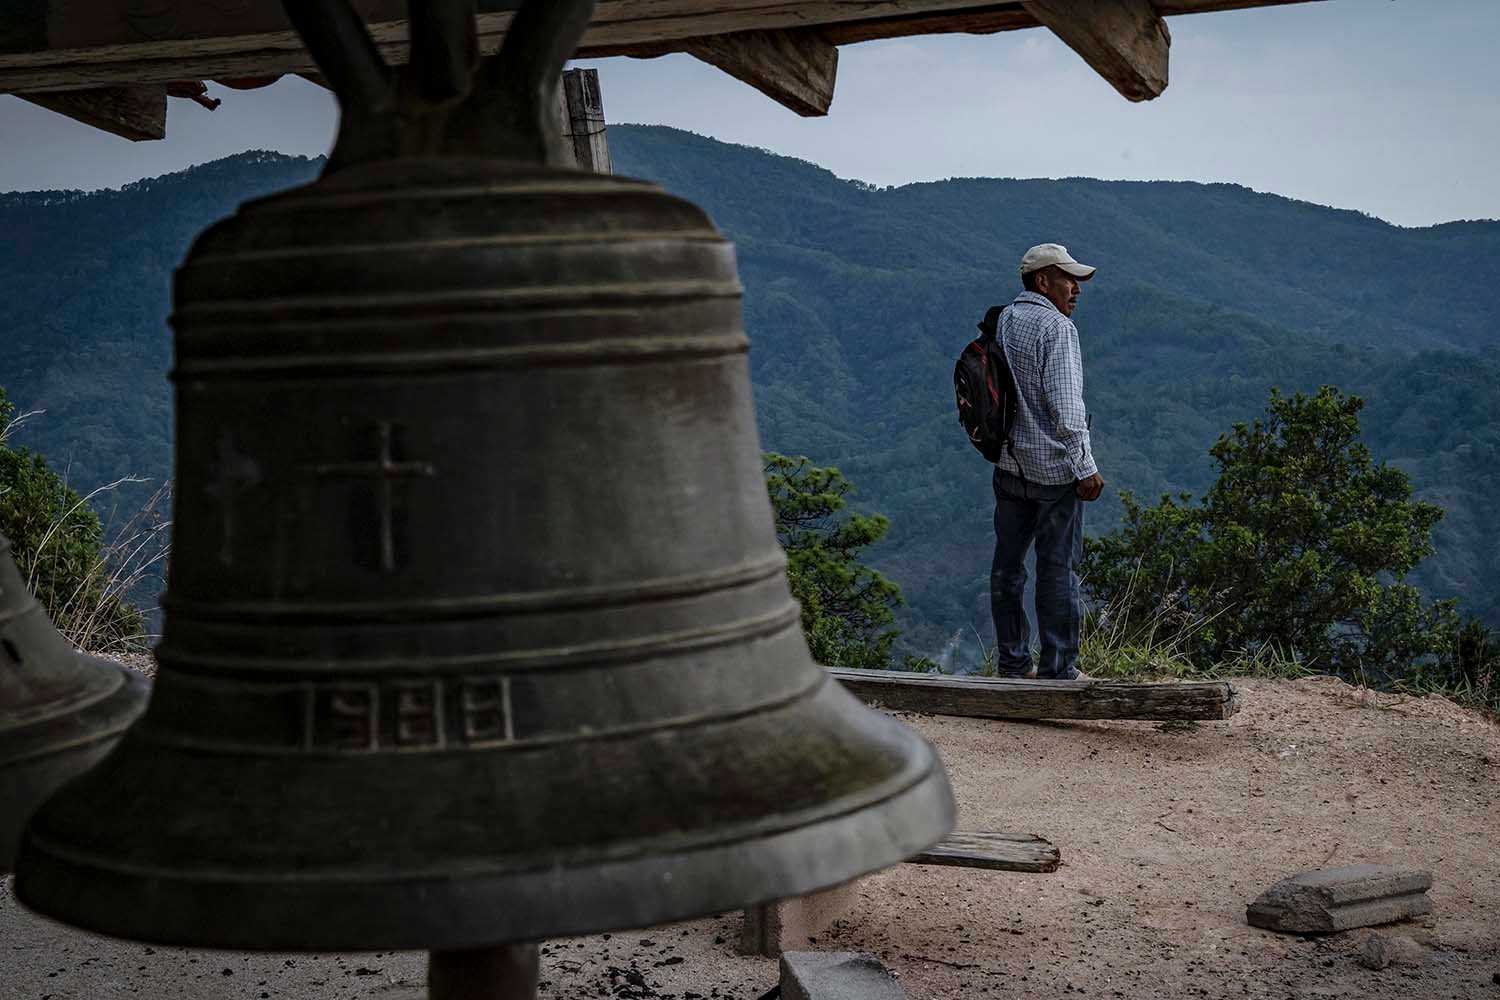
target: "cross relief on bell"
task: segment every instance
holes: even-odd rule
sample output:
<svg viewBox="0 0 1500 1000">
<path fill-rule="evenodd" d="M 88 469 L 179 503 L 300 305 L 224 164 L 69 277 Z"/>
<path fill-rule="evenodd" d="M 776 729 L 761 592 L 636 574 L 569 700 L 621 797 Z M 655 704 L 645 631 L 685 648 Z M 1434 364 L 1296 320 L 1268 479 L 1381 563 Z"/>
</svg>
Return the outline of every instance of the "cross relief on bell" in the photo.
<svg viewBox="0 0 1500 1000">
<path fill-rule="evenodd" d="M 369 459 L 319 462 L 308 467 L 315 477 L 324 480 L 347 480 L 364 487 L 364 492 L 374 495 L 364 503 L 351 503 L 350 524 L 351 535 L 365 534 L 373 538 L 379 569 L 391 573 L 397 566 L 397 545 L 398 531 L 398 516 L 404 513 L 404 505 L 398 505 L 397 486 L 407 480 L 432 479 L 437 475 L 437 468 L 430 462 L 405 460 L 397 457 L 393 443 L 398 431 L 405 430 L 387 419 L 374 422 L 375 454 Z M 400 517 L 403 526 L 406 518 Z"/>
</svg>

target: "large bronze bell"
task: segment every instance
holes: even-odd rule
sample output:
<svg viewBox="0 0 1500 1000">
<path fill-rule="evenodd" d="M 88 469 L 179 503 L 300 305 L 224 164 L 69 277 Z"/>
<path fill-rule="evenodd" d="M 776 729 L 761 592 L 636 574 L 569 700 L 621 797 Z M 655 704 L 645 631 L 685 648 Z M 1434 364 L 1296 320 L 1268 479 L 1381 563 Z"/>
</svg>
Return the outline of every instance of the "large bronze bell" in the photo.
<svg viewBox="0 0 1500 1000">
<path fill-rule="evenodd" d="M 329 174 L 312 185 L 248 204 L 198 239 L 175 280 L 177 508 L 158 682 L 147 714 L 103 763 L 38 811 L 18 865 L 17 893 L 28 906 L 85 928 L 156 942 L 253 949 L 459 949 L 687 918 L 822 888 L 904 859 L 949 831 L 954 807 L 940 759 L 915 733 L 858 703 L 809 659 L 773 530 L 754 422 L 733 250 L 699 209 L 648 184 L 485 155 L 380 156 L 342 134 Z M 571 0 L 530 0 L 517 16 L 499 60 L 527 56 L 526 33 L 565 7 L 578 24 L 536 72 L 553 85 L 591 6 Z M 308 39 L 331 81 L 347 80 L 331 47 Z"/>
<path fill-rule="evenodd" d="M 149 685 L 142 676 L 116 664 L 76 652 L 55 627 L 27 587 L 12 556 L 10 541 L 0 534 L 0 874 L 10 870 L 24 825 L 35 808 L 62 783 L 97 762 L 145 707 Z"/>
</svg>

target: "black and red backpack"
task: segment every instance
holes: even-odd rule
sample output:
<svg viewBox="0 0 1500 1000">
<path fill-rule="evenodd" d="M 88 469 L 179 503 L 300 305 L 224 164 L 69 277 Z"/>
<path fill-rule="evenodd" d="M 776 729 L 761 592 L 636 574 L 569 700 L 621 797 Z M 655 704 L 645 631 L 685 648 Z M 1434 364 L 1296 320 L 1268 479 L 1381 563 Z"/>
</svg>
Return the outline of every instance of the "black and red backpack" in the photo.
<svg viewBox="0 0 1500 1000">
<path fill-rule="evenodd" d="M 978 326 L 982 334 L 966 346 L 956 362 L 954 373 L 954 388 L 959 421 L 973 446 L 990 462 L 996 462 L 1004 449 L 1009 449 L 1014 459 L 1013 433 L 1018 411 L 1017 392 L 1013 376 L 1004 353 L 1003 344 L 997 335 L 998 325 L 1004 306 L 991 306 Z"/>
</svg>

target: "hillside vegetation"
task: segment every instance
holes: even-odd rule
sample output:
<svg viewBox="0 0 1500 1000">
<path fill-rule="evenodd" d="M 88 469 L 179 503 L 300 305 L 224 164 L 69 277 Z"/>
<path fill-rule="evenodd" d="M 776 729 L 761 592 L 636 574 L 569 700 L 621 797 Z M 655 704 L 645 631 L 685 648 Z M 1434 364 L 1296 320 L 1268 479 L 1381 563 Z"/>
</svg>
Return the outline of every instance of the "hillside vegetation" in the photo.
<svg viewBox="0 0 1500 1000">
<path fill-rule="evenodd" d="M 1327 383 L 1365 398 L 1364 437 L 1374 455 L 1409 472 L 1418 497 L 1447 510 L 1435 533 L 1436 551 L 1413 577 L 1431 598 L 1457 597 L 1463 609 L 1500 625 L 1500 584 L 1485 570 L 1500 557 L 1494 504 L 1500 438 L 1500 222 L 1457 223 L 1418 230 L 1227 185 L 967 179 L 876 190 L 806 163 L 659 127 L 621 126 L 609 132 L 617 171 L 650 178 L 703 205 L 738 246 L 761 432 L 765 448 L 837 467 L 856 485 L 855 506 L 888 515 L 891 529 L 870 560 L 905 591 L 903 651 L 936 654 L 954 633 L 989 635 L 987 585 L 991 540 L 988 468 L 960 437 L 949 396 L 952 360 L 986 307 L 1015 293 L 1015 262 L 1030 243 L 1057 240 L 1100 269 L 1078 307 L 1097 457 L 1111 488 L 1089 512 L 1091 535 L 1119 524 L 1121 487 L 1150 502 L 1163 492 L 1202 492 L 1214 478 L 1208 450 L 1226 428 L 1260 413 L 1270 388 L 1310 392 Z M 0 325 L 10 340 L 0 381 L 20 408 L 48 410 L 25 427 L 26 437 L 82 490 L 128 472 L 165 477 L 170 465 L 169 275 L 195 233 L 245 199 L 312 178 L 316 161 L 249 153 L 109 193 L 38 192 L 0 196 Z"/>
</svg>

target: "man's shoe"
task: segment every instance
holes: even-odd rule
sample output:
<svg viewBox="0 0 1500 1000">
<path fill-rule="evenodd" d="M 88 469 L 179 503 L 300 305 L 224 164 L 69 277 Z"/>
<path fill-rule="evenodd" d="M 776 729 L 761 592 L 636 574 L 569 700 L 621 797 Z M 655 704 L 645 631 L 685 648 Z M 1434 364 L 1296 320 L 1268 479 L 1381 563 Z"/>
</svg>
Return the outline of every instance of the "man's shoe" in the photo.
<svg viewBox="0 0 1500 1000">
<path fill-rule="evenodd" d="M 1091 681 L 1097 679 L 1075 668 L 1075 675 L 1068 679 L 1074 681 Z"/>
<path fill-rule="evenodd" d="M 1026 679 L 1037 679 L 1037 666 L 1033 664 L 1020 676 Z"/>
</svg>

